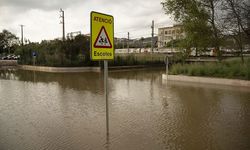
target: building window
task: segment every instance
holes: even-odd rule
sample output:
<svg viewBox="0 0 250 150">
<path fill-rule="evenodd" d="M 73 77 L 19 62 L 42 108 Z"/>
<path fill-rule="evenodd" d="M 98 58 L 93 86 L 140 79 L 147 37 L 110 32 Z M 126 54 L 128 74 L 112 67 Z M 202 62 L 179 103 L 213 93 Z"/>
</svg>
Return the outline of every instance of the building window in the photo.
<svg viewBox="0 0 250 150">
<path fill-rule="evenodd" d="M 171 36 L 167 36 L 166 40 L 172 40 L 172 37 Z"/>
<path fill-rule="evenodd" d="M 179 34 L 180 32 L 178 28 L 176 31 L 176 34 Z"/>
</svg>

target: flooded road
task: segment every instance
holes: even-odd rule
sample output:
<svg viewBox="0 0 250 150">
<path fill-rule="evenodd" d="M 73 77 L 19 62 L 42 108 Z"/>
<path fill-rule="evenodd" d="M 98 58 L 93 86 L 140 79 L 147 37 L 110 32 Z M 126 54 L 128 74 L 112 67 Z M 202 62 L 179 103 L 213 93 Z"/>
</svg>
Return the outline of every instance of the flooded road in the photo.
<svg viewBox="0 0 250 150">
<path fill-rule="evenodd" d="M 103 94 L 103 78 L 101 73 L 49 73 L 15 70 L 0 70 L 0 150 L 37 150 L 42 149 L 65 150 L 97 150 L 101 149 L 114 150 L 153 150 L 176 149 L 186 150 L 205 149 L 217 149 L 221 150 L 236 149 L 250 149 L 250 89 L 246 88 L 195 84 L 175 82 L 164 83 L 161 79 L 161 74 L 164 70 L 157 69 L 151 70 L 113 71 L 109 72 L 109 81 L 110 136 L 106 137 L 105 106 L 105 102 Z"/>
</svg>

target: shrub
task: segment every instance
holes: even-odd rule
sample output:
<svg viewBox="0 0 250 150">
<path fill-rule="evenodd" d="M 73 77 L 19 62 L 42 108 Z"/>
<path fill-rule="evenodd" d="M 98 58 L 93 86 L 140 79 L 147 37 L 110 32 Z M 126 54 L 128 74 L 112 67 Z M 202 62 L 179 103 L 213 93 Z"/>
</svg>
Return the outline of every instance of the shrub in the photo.
<svg viewBox="0 0 250 150">
<path fill-rule="evenodd" d="M 244 63 L 243 64 L 239 58 L 235 59 L 236 58 L 233 59 L 229 59 L 224 61 L 220 63 L 219 62 L 213 63 L 204 63 L 184 64 L 174 64 L 171 68 L 169 73 L 175 75 L 180 74 L 192 76 L 202 76 L 215 77 L 232 78 L 241 79 L 250 80 L 250 58 L 246 58 Z"/>
</svg>

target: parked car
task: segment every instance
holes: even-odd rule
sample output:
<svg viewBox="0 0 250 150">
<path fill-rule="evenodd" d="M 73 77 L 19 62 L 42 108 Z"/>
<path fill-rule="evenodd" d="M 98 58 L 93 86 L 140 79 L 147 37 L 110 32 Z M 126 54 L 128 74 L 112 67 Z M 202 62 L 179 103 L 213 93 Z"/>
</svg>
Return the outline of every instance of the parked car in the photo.
<svg viewBox="0 0 250 150">
<path fill-rule="evenodd" d="M 16 60 L 20 59 L 20 55 L 19 55 L 9 54 L 11 55 L 1 56 L 0 55 L 0 60 Z"/>
<path fill-rule="evenodd" d="M 19 60 L 20 59 L 20 55 L 16 55 L 18 56 L 14 56 L 14 60 Z"/>
<path fill-rule="evenodd" d="M 12 55 L 7 55 L 7 60 L 11 60 L 12 59 Z"/>
<path fill-rule="evenodd" d="M 3 56 L 2 59 L 3 60 L 7 60 L 8 59 L 7 56 Z"/>
</svg>

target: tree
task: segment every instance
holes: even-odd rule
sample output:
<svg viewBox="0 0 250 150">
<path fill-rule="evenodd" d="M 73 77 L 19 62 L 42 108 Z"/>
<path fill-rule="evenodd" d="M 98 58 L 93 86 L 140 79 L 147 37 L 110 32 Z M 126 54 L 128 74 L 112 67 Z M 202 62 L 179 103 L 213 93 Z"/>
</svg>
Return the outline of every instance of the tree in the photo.
<svg viewBox="0 0 250 150">
<path fill-rule="evenodd" d="M 17 44 L 19 44 L 18 39 L 19 38 L 15 37 L 17 36 L 7 30 L 4 29 L 1 33 L 0 31 L 0 53 L 7 53 L 14 52 L 14 49 Z"/>
<path fill-rule="evenodd" d="M 220 50 L 220 46 L 222 42 L 221 30 L 219 28 L 220 22 L 219 24 L 218 12 L 220 8 L 220 3 L 221 5 L 222 0 L 201 0 L 201 6 L 204 7 L 207 12 L 208 16 L 208 22 L 211 26 L 212 30 L 212 45 L 215 49 L 216 52 L 217 50 L 218 58 L 221 62 L 222 56 L 222 54 Z"/>
<path fill-rule="evenodd" d="M 250 29 L 249 31 L 250 25 L 250 2 L 246 0 L 225 0 L 223 9 L 226 13 L 226 16 L 225 21 L 230 21 L 230 19 L 233 19 L 233 21 L 231 20 L 232 23 L 235 23 L 235 21 L 237 25 L 248 38 L 250 38 Z"/>
<path fill-rule="evenodd" d="M 224 22 L 224 26 L 226 30 L 225 32 L 226 35 L 230 35 L 236 42 L 236 46 L 237 45 L 240 52 L 242 62 L 244 62 L 243 53 L 243 49 L 244 39 L 246 39 L 250 40 L 250 31 L 249 33 L 250 25 L 250 4 L 245 0 L 225 0 L 225 1 L 222 8 L 224 12 L 223 20 Z"/>
<path fill-rule="evenodd" d="M 197 49 L 204 49 L 209 46 L 211 46 L 215 48 L 218 52 L 218 59 L 221 60 L 221 55 L 220 50 L 219 48 L 221 43 L 221 39 L 219 27 L 217 21 L 219 20 L 216 16 L 216 14 L 218 7 L 219 0 L 189 0 L 191 1 L 183 0 L 164 0 L 166 1 L 162 3 L 164 9 L 166 13 L 172 15 L 174 18 L 174 20 L 182 24 L 184 29 L 186 33 L 186 37 L 183 41 L 187 51 L 191 51 L 187 49 L 189 49 L 193 47 Z"/>
<path fill-rule="evenodd" d="M 140 48 L 139 53 L 141 53 L 141 49 L 144 48 L 144 43 L 143 43 L 145 39 L 146 38 L 142 37 L 140 39 Z"/>
<path fill-rule="evenodd" d="M 90 59 L 90 50 L 89 37 L 87 37 L 82 35 L 78 35 L 72 39 L 66 39 L 65 41 L 57 40 L 53 40 L 47 41 L 45 40 L 40 43 L 29 43 L 19 47 L 16 51 L 16 54 L 21 55 L 21 60 L 20 58 L 19 63 L 24 64 L 32 64 L 32 52 L 36 52 L 37 54 L 36 59 L 36 63 L 37 65 L 46 66 L 61 66 L 59 67 L 66 66 L 86 66 L 97 65 L 97 63 L 95 62 L 91 62 Z"/>
</svg>

